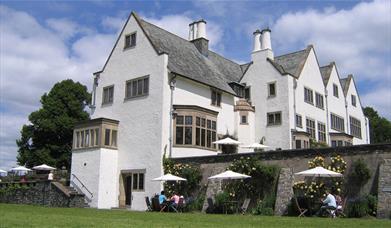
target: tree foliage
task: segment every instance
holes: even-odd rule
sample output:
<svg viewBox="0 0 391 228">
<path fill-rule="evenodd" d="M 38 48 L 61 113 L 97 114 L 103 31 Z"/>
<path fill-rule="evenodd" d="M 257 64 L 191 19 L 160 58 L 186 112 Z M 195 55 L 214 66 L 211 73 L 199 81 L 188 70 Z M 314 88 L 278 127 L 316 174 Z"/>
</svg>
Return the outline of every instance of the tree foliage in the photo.
<svg viewBox="0 0 391 228">
<path fill-rule="evenodd" d="M 42 107 L 38 110 L 33 112 L 29 115 L 30 124 L 23 126 L 21 130 L 21 138 L 16 141 L 18 148 L 17 160 L 19 164 L 25 164 L 30 167 L 44 163 L 60 168 L 64 166 L 69 169 L 70 165 L 73 129 L 76 122 L 90 119 L 85 109 L 91 97 L 87 90 L 86 86 L 68 79 L 55 84 L 49 93 L 45 93 L 41 98 Z"/>
<path fill-rule="evenodd" d="M 391 142 L 391 122 L 385 118 L 380 116 L 379 115 L 372 107 L 365 107 L 364 110 L 364 114 L 368 117 L 369 121 L 370 129 L 370 133 L 371 143 L 380 143 Z"/>
</svg>

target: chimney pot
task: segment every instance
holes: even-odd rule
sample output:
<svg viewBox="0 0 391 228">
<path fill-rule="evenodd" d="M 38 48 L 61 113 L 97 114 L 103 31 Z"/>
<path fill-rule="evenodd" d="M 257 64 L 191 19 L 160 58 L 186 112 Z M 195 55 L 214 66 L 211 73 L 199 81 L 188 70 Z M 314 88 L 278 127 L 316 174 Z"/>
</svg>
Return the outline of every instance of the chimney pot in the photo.
<svg viewBox="0 0 391 228">
<path fill-rule="evenodd" d="M 268 49 L 272 50 L 271 41 L 271 30 L 268 28 L 266 28 L 261 31 L 262 35 L 262 50 Z"/>
<path fill-rule="evenodd" d="M 202 19 L 195 23 L 197 23 L 197 34 L 196 39 L 200 38 L 204 38 L 207 39 L 206 34 L 206 21 Z"/>
<path fill-rule="evenodd" d="M 260 42 L 261 35 L 261 31 L 258 29 L 253 33 L 254 37 L 254 43 L 253 52 L 255 52 L 261 50 L 261 40 Z"/>
</svg>

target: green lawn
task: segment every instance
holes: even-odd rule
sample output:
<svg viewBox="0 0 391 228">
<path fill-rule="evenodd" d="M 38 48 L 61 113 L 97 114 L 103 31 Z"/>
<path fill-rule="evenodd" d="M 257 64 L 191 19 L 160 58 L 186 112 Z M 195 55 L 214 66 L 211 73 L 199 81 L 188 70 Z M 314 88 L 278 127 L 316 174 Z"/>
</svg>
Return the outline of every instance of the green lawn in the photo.
<svg viewBox="0 0 391 228">
<path fill-rule="evenodd" d="M 241 215 L 213 215 L 197 213 L 185 213 L 181 214 L 149 212 L 133 212 L 122 210 L 104 210 L 90 209 L 68 208 L 53 208 L 36 206 L 24 205 L 0 204 L 0 227 L 117 227 L 210 227 L 302 227 L 352 227 L 356 228 L 361 227 L 391 227 L 391 220 L 361 219 L 345 219 L 311 218 L 279 217 Z"/>
</svg>

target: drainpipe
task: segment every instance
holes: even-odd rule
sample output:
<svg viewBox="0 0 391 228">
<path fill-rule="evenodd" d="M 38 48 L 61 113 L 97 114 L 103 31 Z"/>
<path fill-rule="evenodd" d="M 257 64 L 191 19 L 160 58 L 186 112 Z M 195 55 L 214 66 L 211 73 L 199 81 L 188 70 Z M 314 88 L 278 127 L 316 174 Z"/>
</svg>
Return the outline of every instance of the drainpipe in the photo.
<svg viewBox="0 0 391 228">
<path fill-rule="evenodd" d="M 297 85 L 297 81 L 294 77 L 293 82 L 293 105 L 294 111 L 293 116 L 294 120 L 293 124 L 294 122 L 294 127 L 295 131 L 297 131 L 296 120 L 296 93 Z M 296 140 L 296 136 L 294 137 L 291 131 L 291 147 L 292 149 L 296 149 L 296 144 L 295 145 Z M 293 148 L 294 146 L 295 148 Z"/>
<path fill-rule="evenodd" d="M 325 87 L 325 94 L 326 110 L 326 129 L 324 130 L 328 131 L 326 133 L 326 142 L 329 146 L 330 144 L 329 128 L 329 120 L 328 116 L 329 118 L 328 102 L 328 94 L 327 87 Z"/>
<path fill-rule="evenodd" d="M 170 97 L 170 110 L 169 133 L 169 158 L 173 157 L 172 156 L 173 139 L 173 122 L 174 114 L 173 101 L 174 91 L 176 84 L 176 79 L 175 81 L 176 76 L 177 75 L 173 74 L 174 75 L 170 81 L 170 84 L 169 82 L 171 92 Z"/>
<path fill-rule="evenodd" d="M 101 75 L 97 74 L 96 74 L 94 78 L 93 89 L 92 94 L 93 92 L 93 96 L 92 101 L 90 106 L 89 106 L 91 110 L 91 115 L 93 115 L 96 107 L 96 89 L 98 85 L 99 76 Z"/>
</svg>

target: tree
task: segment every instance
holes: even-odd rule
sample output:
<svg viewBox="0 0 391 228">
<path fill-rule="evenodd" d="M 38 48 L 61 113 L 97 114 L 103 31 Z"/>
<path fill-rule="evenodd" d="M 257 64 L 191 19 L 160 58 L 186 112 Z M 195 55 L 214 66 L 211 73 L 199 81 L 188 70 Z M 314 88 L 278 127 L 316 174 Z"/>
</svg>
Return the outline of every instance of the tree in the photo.
<svg viewBox="0 0 391 228">
<path fill-rule="evenodd" d="M 385 118 L 380 116 L 379 115 L 372 107 L 365 107 L 364 109 L 364 113 L 368 118 L 369 120 L 370 132 L 371 143 L 380 143 L 391 142 L 391 122 Z"/>
<path fill-rule="evenodd" d="M 29 120 L 31 124 L 24 125 L 21 130 L 21 138 L 16 141 L 18 148 L 17 160 L 19 164 L 25 164 L 30 167 L 44 163 L 60 168 L 64 166 L 69 169 L 70 165 L 72 143 L 73 131 L 75 123 L 89 119 L 89 115 L 85 109 L 91 97 L 87 90 L 86 86 L 68 79 L 55 84 L 48 94 L 45 93 L 41 98 L 42 107 L 38 110 L 33 112 L 29 115 Z"/>
</svg>

